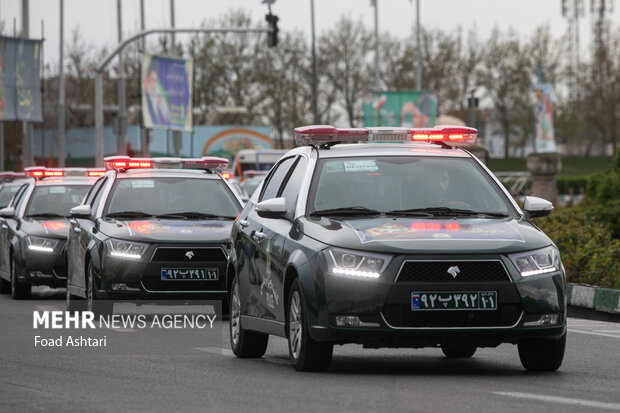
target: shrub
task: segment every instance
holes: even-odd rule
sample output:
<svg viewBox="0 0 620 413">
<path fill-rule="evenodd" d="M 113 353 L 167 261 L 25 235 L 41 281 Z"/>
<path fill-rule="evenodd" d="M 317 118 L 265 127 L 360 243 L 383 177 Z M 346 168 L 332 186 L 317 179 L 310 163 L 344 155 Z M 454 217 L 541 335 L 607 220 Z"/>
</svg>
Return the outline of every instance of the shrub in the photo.
<svg viewBox="0 0 620 413">
<path fill-rule="evenodd" d="M 610 288 L 620 288 L 620 240 L 612 238 L 611 233 L 607 226 L 594 219 L 592 206 L 579 207 L 559 208 L 550 216 L 536 222 L 539 226 L 555 243 L 559 248 L 566 273 L 569 282 L 590 284 Z"/>
<path fill-rule="evenodd" d="M 558 175 L 557 180 L 558 194 L 569 194 L 571 188 L 574 194 L 578 194 L 581 192 L 581 188 L 586 189 L 588 182 L 588 176 L 575 177 L 559 176 Z"/>
</svg>

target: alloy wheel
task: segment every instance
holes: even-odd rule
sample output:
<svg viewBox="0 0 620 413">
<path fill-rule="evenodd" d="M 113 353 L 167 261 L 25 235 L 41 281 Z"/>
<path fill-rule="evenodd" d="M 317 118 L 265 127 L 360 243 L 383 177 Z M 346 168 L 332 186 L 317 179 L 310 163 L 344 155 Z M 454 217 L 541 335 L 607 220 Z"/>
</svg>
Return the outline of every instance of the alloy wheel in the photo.
<svg viewBox="0 0 620 413">
<path fill-rule="evenodd" d="M 299 357 L 301 350 L 302 334 L 301 311 L 301 300 L 298 292 L 294 291 L 291 298 L 289 313 L 289 337 L 288 337 L 292 356 L 295 360 Z"/>
<path fill-rule="evenodd" d="M 234 345 L 238 345 L 239 341 L 240 331 L 240 300 L 239 293 L 238 282 L 236 282 L 233 287 L 231 301 L 230 327 L 232 340 Z"/>
</svg>

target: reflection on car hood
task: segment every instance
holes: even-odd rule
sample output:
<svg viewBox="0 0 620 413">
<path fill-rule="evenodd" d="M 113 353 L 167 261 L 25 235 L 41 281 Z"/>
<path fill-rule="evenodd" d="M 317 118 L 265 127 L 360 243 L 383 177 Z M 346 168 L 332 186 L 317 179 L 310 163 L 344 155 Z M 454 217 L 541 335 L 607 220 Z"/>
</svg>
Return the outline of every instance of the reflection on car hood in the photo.
<svg viewBox="0 0 620 413">
<path fill-rule="evenodd" d="M 110 237 L 131 240 L 149 242 L 227 242 L 229 238 L 233 221 L 217 220 L 185 220 L 151 219 L 130 220 L 122 219 L 103 219 L 99 221 L 99 228 L 101 232 Z"/>
<path fill-rule="evenodd" d="M 346 219 L 336 219 L 323 217 L 319 219 L 309 219 L 304 217 L 299 220 L 300 228 L 303 233 L 326 244 L 344 248 L 393 253 L 505 253 L 529 250 L 543 247 L 552 243 L 548 237 L 529 222 L 511 219 L 465 218 L 458 219 L 400 218 L 381 217 Z"/>
<path fill-rule="evenodd" d="M 68 236 L 70 225 L 67 218 L 47 218 L 43 219 L 27 218 L 22 218 L 22 223 L 21 230 L 30 235 L 45 237 L 58 238 L 66 239 Z"/>
</svg>

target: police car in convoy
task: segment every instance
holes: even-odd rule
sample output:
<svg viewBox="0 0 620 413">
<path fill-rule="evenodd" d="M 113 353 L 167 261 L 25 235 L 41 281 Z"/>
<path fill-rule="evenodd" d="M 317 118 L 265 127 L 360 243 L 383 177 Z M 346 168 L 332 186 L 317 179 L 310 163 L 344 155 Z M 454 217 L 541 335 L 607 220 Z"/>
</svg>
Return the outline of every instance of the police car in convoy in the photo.
<svg viewBox="0 0 620 413">
<path fill-rule="evenodd" d="M 296 370 L 325 370 L 330 364 L 334 344 L 357 343 L 369 348 L 392 347 L 440 347 L 446 357 L 472 357 L 479 347 L 495 347 L 503 343 L 516 344 L 522 365 L 528 370 L 555 371 L 562 363 L 566 340 L 565 275 L 558 250 L 550 239 L 529 220 L 550 214 L 553 204 L 539 198 L 526 197 L 523 211 L 489 170 L 464 147 L 476 142 L 476 129 L 447 126 L 418 129 L 339 129 L 329 126 L 310 126 L 294 129 L 298 147 L 285 154 L 252 197 L 233 226 L 228 271 L 231 307 L 230 328 L 232 350 L 237 357 L 262 357 L 271 334 L 288 338 L 290 357 Z"/>
<path fill-rule="evenodd" d="M 102 170 L 89 170 L 82 168 L 48 169 L 43 167 L 32 167 L 25 170 L 26 179 L 19 179 L 4 185 L 0 193 L 1 198 L 6 192 L 11 194 L 10 203 L 0 211 L 0 219 L 2 223 L 0 230 L 0 287 L 3 292 L 10 293 L 14 299 L 30 298 L 32 285 L 45 285 L 55 288 L 66 286 L 67 261 L 65 245 L 69 230 L 69 210 L 79 204 L 97 176 L 103 174 Z"/>
<path fill-rule="evenodd" d="M 227 299 L 225 278 L 229 237 L 232 224 L 241 209 L 241 202 L 218 172 L 228 161 L 222 158 L 206 157 L 195 159 L 165 158 L 131 158 L 123 156 L 105 158 L 106 173 L 96 182 L 81 204 L 71 210 L 71 227 L 67 248 L 69 261 L 66 303 L 69 310 L 80 307 L 79 298 L 86 299 L 86 308 L 97 313 L 113 312 L 113 300 L 204 299 Z"/>
</svg>

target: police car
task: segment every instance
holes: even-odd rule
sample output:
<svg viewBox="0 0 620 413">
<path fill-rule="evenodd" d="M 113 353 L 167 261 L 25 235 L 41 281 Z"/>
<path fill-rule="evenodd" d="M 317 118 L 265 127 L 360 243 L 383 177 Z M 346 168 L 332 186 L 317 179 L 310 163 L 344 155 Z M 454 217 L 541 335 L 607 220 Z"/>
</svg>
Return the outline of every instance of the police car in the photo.
<svg viewBox="0 0 620 413">
<path fill-rule="evenodd" d="M 526 197 L 523 211 L 489 170 L 463 146 L 476 142 L 476 129 L 447 126 L 419 129 L 341 129 L 320 125 L 294 129 L 298 147 L 287 153 L 276 165 L 242 211 L 231 233 L 232 249 L 227 273 L 231 283 L 230 343 L 236 357 L 262 357 L 271 334 L 287 338 L 292 365 L 298 370 L 325 370 L 330 364 L 334 344 L 357 343 L 369 348 L 392 347 L 440 347 L 446 357 L 472 357 L 479 347 L 495 347 L 503 343 L 517 344 L 522 365 L 528 370 L 555 371 L 562 363 L 566 339 L 565 275 L 558 250 L 551 240 L 529 220 L 550 214 L 553 204 L 539 198 Z"/>
<path fill-rule="evenodd" d="M 119 156 L 105 158 L 106 173 L 96 182 L 81 204 L 71 210 L 72 219 L 68 245 L 69 266 L 66 299 L 69 311 L 81 305 L 76 299 L 85 298 L 88 310 L 104 313 L 113 311 L 113 300 L 172 299 L 226 299 L 226 266 L 229 237 L 232 224 L 241 209 L 241 202 L 217 171 L 229 162 L 224 158 L 205 157 L 197 159 L 163 158 L 132 158 Z"/>
<path fill-rule="evenodd" d="M 80 168 L 48 169 L 41 167 L 32 167 L 25 170 L 27 179 L 19 179 L 4 185 L 0 193 L 0 198 L 4 197 L 5 192 L 12 195 L 8 206 L 0 210 L 2 224 L 0 230 L 0 286 L 3 292 L 11 292 L 12 297 L 16 299 L 30 298 L 32 285 L 45 285 L 55 288 L 66 286 L 67 263 L 65 245 L 69 229 L 68 217 L 70 209 L 79 204 L 97 176 L 103 173 L 103 171 Z"/>
<path fill-rule="evenodd" d="M 18 181 L 25 179 L 26 177 L 24 173 L 8 172 L 0 172 L 0 209 L 7 207 L 15 194 L 21 185 Z"/>
</svg>

